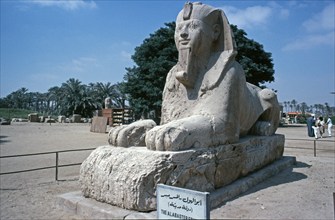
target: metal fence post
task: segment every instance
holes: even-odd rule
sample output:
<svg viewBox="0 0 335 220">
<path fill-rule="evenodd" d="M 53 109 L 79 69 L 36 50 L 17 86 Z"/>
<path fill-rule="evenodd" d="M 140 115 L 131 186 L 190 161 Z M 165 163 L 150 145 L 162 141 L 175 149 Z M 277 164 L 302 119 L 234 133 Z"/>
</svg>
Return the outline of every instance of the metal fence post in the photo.
<svg viewBox="0 0 335 220">
<path fill-rule="evenodd" d="M 56 154 L 56 167 L 55 180 L 58 181 L 58 158 L 59 156 L 57 151 Z"/>
<path fill-rule="evenodd" d="M 95 150 L 97 148 L 89 148 L 87 149 L 80 149 L 68 150 L 56 151 L 46 152 L 27 154 L 13 155 L 1 156 L 0 154 L 0 159 L 18 157 L 32 156 L 41 155 L 45 155 L 56 154 L 56 166 L 38 167 L 40 168 L 28 169 L 23 170 L 8 172 L 0 172 L 0 176 L 3 175 L 19 173 L 35 171 L 47 169 L 56 169 L 55 178 L 56 181 L 58 181 L 58 168 L 64 167 L 75 166 L 81 165 L 82 163 L 61 164 L 59 164 L 59 155 L 60 153 L 69 152 L 74 152 L 91 150 Z"/>
<path fill-rule="evenodd" d="M 314 157 L 316 157 L 316 140 L 314 140 Z"/>
</svg>

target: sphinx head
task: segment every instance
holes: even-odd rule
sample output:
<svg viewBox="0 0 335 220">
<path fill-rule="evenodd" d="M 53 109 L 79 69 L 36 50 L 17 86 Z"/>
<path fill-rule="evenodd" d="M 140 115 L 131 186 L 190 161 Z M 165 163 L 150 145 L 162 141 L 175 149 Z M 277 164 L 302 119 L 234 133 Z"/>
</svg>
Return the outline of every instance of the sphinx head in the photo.
<svg viewBox="0 0 335 220">
<path fill-rule="evenodd" d="M 176 78 L 187 87 L 193 88 L 199 72 L 203 66 L 207 65 L 210 56 L 214 53 L 228 49 L 227 43 L 224 35 L 228 32 L 231 44 L 233 41 L 229 24 L 223 12 L 210 6 L 199 3 L 186 3 L 184 7 L 177 17 L 175 35 L 175 42 L 179 53 L 178 64 L 178 71 L 176 74 Z"/>
</svg>

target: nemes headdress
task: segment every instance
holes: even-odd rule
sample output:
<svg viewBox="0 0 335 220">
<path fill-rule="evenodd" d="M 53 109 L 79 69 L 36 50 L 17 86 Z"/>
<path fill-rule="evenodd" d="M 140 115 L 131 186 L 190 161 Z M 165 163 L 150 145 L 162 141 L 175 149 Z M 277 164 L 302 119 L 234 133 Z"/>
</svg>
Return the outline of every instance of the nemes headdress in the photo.
<svg viewBox="0 0 335 220">
<path fill-rule="evenodd" d="M 201 3 L 200 2 L 190 3 L 192 2 L 187 2 L 182 10 L 178 15 L 176 21 L 178 23 L 184 21 L 195 19 L 200 20 L 208 25 L 219 24 L 221 25 L 221 33 L 218 44 L 217 51 L 236 51 L 236 46 L 232 32 L 228 21 L 223 11 Z"/>
</svg>

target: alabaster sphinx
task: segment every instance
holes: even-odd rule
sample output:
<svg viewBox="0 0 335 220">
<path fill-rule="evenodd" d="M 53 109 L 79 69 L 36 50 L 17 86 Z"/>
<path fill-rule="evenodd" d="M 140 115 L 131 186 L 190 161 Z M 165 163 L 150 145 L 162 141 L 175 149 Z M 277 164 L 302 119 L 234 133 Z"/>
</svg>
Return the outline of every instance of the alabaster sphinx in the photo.
<svg viewBox="0 0 335 220">
<path fill-rule="evenodd" d="M 157 126 L 153 120 L 141 120 L 128 125 L 112 128 L 109 134 L 109 146 L 102 146 L 93 151 L 91 155 L 82 163 L 80 174 L 81 187 L 84 196 L 124 208 L 145 211 L 156 210 L 156 185 L 160 183 L 202 191 L 212 192 L 229 184 L 240 177 L 259 169 L 281 157 L 283 153 L 285 139 L 283 135 L 274 134 L 278 126 L 279 120 L 279 106 L 275 93 L 268 89 L 261 89 L 246 82 L 245 74 L 242 67 L 235 59 L 237 53 L 233 35 L 226 17 L 223 11 L 200 3 L 187 3 L 177 17 L 175 35 L 175 41 L 179 54 L 178 62 L 169 72 L 167 76 L 163 96 L 161 124 Z"/>
<path fill-rule="evenodd" d="M 233 35 L 226 17 L 223 11 L 209 6 L 197 3 L 187 3 L 184 8 L 179 14 L 176 22 L 175 41 L 179 54 L 178 62 L 168 73 L 164 90 L 161 116 L 161 123 L 158 127 L 152 120 L 143 120 L 130 125 L 118 127 L 110 131 L 109 143 L 114 146 L 126 147 L 133 146 L 145 146 L 150 150 L 175 151 L 203 147 L 212 147 L 227 144 L 237 143 L 240 137 L 250 134 L 267 136 L 275 133 L 279 123 L 279 107 L 275 92 L 268 89 L 261 89 L 251 84 L 246 82 L 245 74 L 241 65 L 234 60 L 237 53 Z"/>
</svg>

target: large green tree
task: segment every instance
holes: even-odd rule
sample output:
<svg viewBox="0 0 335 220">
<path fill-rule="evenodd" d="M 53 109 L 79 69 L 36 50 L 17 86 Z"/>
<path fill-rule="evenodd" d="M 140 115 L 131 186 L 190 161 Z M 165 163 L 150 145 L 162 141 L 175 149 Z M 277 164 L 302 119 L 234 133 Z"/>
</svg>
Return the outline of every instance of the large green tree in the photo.
<svg viewBox="0 0 335 220">
<path fill-rule="evenodd" d="M 136 118 L 143 116 L 146 117 L 153 110 L 157 123 L 160 115 L 163 87 L 164 89 L 165 79 L 167 74 L 172 67 L 177 61 L 177 57 L 178 53 L 174 41 L 174 35 L 175 23 L 166 23 L 164 27 L 158 30 L 148 38 L 138 47 L 135 48 L 135 54 L 131 57 L 137 65 L 131 68 L 126 68 L 127 73 L 124 78 L 125 81 L 124 86 L 124 92 L 129 94 L 129 101 L 134 110 Z"/>
<path fill-rule="evenodd" d="M 135 48 L 135 52 L 132 58 L 137 65 L 130 68 L 126 68 L 126 74 L 124 78 L 124 92 L 128 94 L 130 103 L 135 110 L 136 118 L 142 116 L 147 117 L 149 112 L 153 110 L 155 122 L 159 122 L 161 108 L 162 94 L 167 74 L 172 67 L 176 64 L 178 57 L 178 52 L 175 45 L 174 38 L 175 22 L 171 22 L 162 27 L 145 39 L 141 45 Z M 248 39 L 245 31 L 237 28 L 238 26 L 230 25 L 234 33 L 237 46 L 238 54 L 236 60 L 241 63 L 245 71 L 247 81 L 260 87 L 263 83 L 274 81 L 274 73 L 271 53 L 265 52 L 262 45 L 253 40 Z"/>
</svg>

